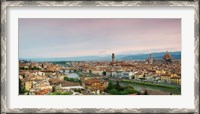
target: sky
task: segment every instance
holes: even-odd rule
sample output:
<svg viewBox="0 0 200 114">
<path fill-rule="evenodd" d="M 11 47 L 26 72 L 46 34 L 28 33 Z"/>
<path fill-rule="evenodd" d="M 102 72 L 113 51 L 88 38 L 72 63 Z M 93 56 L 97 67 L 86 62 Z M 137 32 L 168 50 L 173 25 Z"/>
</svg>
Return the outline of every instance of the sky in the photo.
<svg viewBox="0 0 200 114">
<path fill-rule="evenodd" d="M 19 40 L 19 58 L 43 58 L 66 57 L 89 56 L 102 56 L 111 55 L 111 53 L 120 54 L 136 54 L 147 53 L 171 51 L 181 51 L 181 19 L 152 19 L 144 18 L 146 19 L 128 18 L 75 18 L 77 19 L 69 18 L 21 18 L 18 20 Z"/>
</svg>

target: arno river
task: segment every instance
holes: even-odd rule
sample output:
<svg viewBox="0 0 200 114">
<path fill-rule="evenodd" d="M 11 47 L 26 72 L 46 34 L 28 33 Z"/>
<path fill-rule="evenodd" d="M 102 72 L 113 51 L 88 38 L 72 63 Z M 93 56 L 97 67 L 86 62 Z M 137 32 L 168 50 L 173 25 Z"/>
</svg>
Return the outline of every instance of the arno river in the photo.
<svg viewBox="0 0 200 114">
<path fill-rule="evenodd" d="M 72 73 L 74 72 L 70 73 L 69 70 L 65 70 L 65 74 L 70 78 L 79 78 L 80 76 L 76 73 Z"/>
<path fill-rule="evenodd" d="M 180 88 L 178 86 L 174 89 L 170 88 L 159 87 L 146 85 L 142 85 L 137 83 L 130 83 L 132 84 L 125 82 L 120 82 L 121 85 L 127 86 L 131 86 L 135 88 L 137 90 L 144 90 L 144 89 L 154 92 L 152 93 L 157 93 L 165 95 L 169 95 L 170 93 L 175 94 L 180 94 Z"/>
<path fill-rule="evenodd" d="M 170 93 L 174 94 L 178 94 L 180 95 L 181 93 L 180 88 L 181 87 L 177 86 L 174 85 L 175 88 L 172 89 L 172 88 L 159 87 L 146 85 L 140 84 L 138 83 L 134 83 L 120 82 L 120 85 L 125 86 L 131 86 L 135 88 L 135 89 L 139 91 L 147 89 L 146 90 L 148 91 L 152 93 L 150 94 L 156 94 L 165 95 L 169 95 Z M 65 73 L 69 78 L 78 78 L 80 77 L 79 74 L 78 74 L 74 72 L 69 72 L 69 70 L 66 70 Z M 112 80 L 114 84 L 116 82 Z"/>
</svg>

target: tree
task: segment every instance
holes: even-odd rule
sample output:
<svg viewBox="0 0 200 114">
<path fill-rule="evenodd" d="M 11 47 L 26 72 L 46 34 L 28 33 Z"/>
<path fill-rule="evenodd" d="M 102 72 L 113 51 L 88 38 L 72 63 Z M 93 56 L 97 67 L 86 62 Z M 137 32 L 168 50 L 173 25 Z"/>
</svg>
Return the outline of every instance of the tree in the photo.
<svg viewBox="0 0 200 114">
<path fill-rule="evenodd" d="M 116 89 L 112 89 L 111 91 L 110 89 L 110 93 L 114 95 L 118 95 L 119 93 Z"/>
<path fill-rule="evenodd" d="M 71 92 L 54 92 L 52 93 L 48 94 L 50 95 L 71 95 L 73 93 Z"/>
<path fill-rule="evenodd" d="M 137 91 L 132 88 L 128 88 L 124 89 L 122 92 L 121 90 L 121 95 L 125 95 L 129 94 L 138 93 Z"/>
<path fill-rule="evenodd" d="M 106 75 L 106 72 L 104 70 L 102 74 L 105 75 Z"/>
<path fill-rule="evenodd" d="M 132 79 L 135 79 L 135 77 L 136 76 L 132 75 Z"/>
<path fill-rule="evenodd" d="M 82 81 L 80 80 L 79 79 L 79 84 L 82 85 Z"/>
<path fill-rule="evenodd" d="M 34 66 L 32 69 L 33 70 L 42 70 L 39 68 Z"/>
<path fill-rule="evenodd" d="M 20 84 L 22 83 L 20 79 L 19 80 L 19 93 L 24 93 L 25 91 L 24 87 Z"/>
<path fill-rule="evenodd" d="M 128 88 L 134 89 L 134 87 L 130 85 L 129 85 L 125 88 L 129 89 Z"/>
<path fill-rule="evenodd" d="M 129 89 L 126 89 L 129 95 L 130 94 L 135 93 L 135 90 L 131 88 L 127 88 Z"/>
<path fill-rule="evenodd" d="M 53 85 L 52 92 L 55 92 L 56 91 L 56 87 L 54 86 Z"/>
<path fill-rule="evenodd" d="M 121 88 L 120 83 L 119 85 L 119 81 L 117 81 L 115 88 L 115 89 L 119 91 Z"/>
<path fill-rule="evenodd" d="M 148 93 L 146 89 L 145 88 L 144 95 L 148 95 Z"/>
<path fill-rule="evenodd" d="M 110 81 L 109 80 L 108 85 L 106 89 L 106 91 L 109 91 L 114 88 L 114 86 L 112 82 Z"/>
<path fill-rule="evenodd" d="M 81 84 L 79 80 L 80 79 L 74 78 L 64 77 L 65 82 L 66 81 L 77 82 L 79 82 Z"/>
<path fill-rule="evenodd" d="M 64 77 L 64 80 L 68 81 L 69 78 L 68 77 Z"/>
<path fill-rule="evenodd" d="M 140 95 L 139 91 L 137 94 L 138 95 Z"/>
</svg>

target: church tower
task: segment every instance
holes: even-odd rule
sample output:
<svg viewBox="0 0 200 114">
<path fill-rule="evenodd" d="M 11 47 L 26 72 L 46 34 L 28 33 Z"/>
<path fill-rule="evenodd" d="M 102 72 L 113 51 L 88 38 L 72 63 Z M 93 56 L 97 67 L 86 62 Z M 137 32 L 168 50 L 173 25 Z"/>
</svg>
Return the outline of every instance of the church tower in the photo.
<svg viewBox="0 0 200 114">
<path fill-rule="evenodd" d="M 112 62 L 113 64 L 115 60 L 115 56 L 113 52 L 112 54 Z"/>
<path fill-rule="evenodd" d="M 149 64 L 153 64 L 153 60 L 152 55 L 151 53 L 149 56 Z"/>
</svg>

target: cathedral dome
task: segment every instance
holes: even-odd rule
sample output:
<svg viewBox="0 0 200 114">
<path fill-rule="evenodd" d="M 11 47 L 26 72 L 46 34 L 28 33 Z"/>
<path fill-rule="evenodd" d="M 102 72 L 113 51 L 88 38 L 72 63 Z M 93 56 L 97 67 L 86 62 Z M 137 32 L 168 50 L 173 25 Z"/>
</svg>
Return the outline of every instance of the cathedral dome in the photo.
<svg viewBox="0 0 200 114">
<path fill-rule="evenodd" d="M 168 51 L 167 51 L 165 55 L 163 57 L 164 60 L 171 60 L 172 58 Z"/>
<path fill-rule="evenodd" d="M 172 57 L 169 53 L 168 50 L 165 55 L 164 54 L 163 59 L 167 64 L 172 62 Z"/>
</svg>

